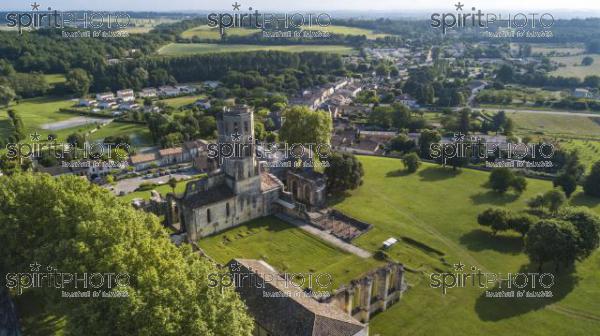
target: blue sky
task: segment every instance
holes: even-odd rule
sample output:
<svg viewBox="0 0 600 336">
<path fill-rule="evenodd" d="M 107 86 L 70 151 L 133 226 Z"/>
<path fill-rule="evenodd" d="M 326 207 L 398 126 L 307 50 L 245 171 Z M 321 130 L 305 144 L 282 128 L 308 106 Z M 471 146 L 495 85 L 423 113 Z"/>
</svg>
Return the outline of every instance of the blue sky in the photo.
<svg viewBox="0 0 600 336">
<path fill-rule="evenodd" d="M 251 7 L 264 11 L 269 9 L 274 10 L 371 10 L 400 12 L 404 11 L 433 10 L 443 12 L 453 10 L 455 1 L 425 0 L 308 0 L 295 1 L 274 0 L 237 0 L 244 8 Z M 130 10 L 165 11 L 188 10 L 231 10 L 233 1 L 226 0 L 102 0 L 37 0 L 42 8 L 50 7 L 61 10 L 83 9 L 90 10 Z M 501 0 L 477 0 L 473 1 L 463 0 L 466 8 L 474 7 L 484 10 L 499 9 L 509 11 L 528 9 L 544 10 L 559 9 L 570 11 L 595 10 L 600 10 L 600 0 L 571 0 L 567 1 L 551 0 Z M 34 1 L 13 0 L 1 0 L 0 5 L 0 10 L 27 10 Z"/>
</svg>

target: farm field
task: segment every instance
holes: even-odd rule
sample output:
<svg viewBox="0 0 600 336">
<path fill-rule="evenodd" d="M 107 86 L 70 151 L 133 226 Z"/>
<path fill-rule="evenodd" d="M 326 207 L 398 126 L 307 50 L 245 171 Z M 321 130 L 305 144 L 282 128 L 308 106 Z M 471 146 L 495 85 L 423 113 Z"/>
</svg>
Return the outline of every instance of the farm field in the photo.
<svg viewBox="0 0 600 336">
<path fill-rule="evenodd" d="M 220 263 L 225 264 L 233 258 L 262 259 L 281 272 L 292 272 L 331 273 L 335 285 L 333 289 L 356 278 L 383 263 L 372 258 L 364 259 L 341 250 L 309 234 L 274 217 L 266 217 L 251 221 L 243 225 L 200 240 L 198 244 L 206 253 Z"/>
<path fill-rule="evenodd" d="M 565 67 L 560 67 L 556 70 L 551 72 L 550 75 L 569 77 L 577 77 L 583 79 L 585 76 L 598 75 L 600 76 L 600 55 L 585 54 L 587 55 L 582 55 L 562 57 L 551 57 L 551 60 L 565 65 Z M 589 56 L 593 58 L 594 62 L 589 66 L 581 66 L 581 62 L 584 56 Z"/>
<path fill-rule="evenodd" d="M 589 172 L 591 167 L 594 162 L 600 161 L 600 140 L 597 141 L 589 140 L 563 139 L 560 140 L 560 146 L 566 149 L 571 150 L 576 150 L 578 151 L 581 162 L 586 165 L 586 172 Z"/>
<path fill-rule="evenodd" d="M 45 74 L 44 77 L 47 82 L 52 86 L 58 84 L 64 83 L 66 82 L 66 78 L 64 74 Z"/>
<path fill-rule="evenodd" d="M 194 38 L 216 40 L 221 38 L 218 28 L 212 28 L 206 25 L 190 28 L 181 34 L 181 37 L 188 39 Z M 261 31 L 256 29 L 236 28 L 230 28 L 226 30 L 226 34 L 230 36 L 246 36 L 258 33 Z"/>
<path fill-rule="evenodd" d="M 296 52 L 323 52 L 343 54 L 352 54 L 354 50 L 350 47 L 337 45 L 260 45 L 234 44 L 221 44 L 199 43 L 171 43 L 157 50 L 159 55 L 172 56 L 181 56 L 197 54 L 232 52 L 266 51 L 271 50 L 275 51 Z"/>
<path fill-rule="evenodd" d="M 332 26 L 322 27 L 317 25 L 303 30 L 308 30 L 328 32 L 334 34 L 359 36 L 364 35 L 368 39 L 383 38 L 390 35 L 388 34 L 377 33 L 369 29 L 367 29 L 354 27 L 330 25 Z M 195 38 L 216 40 L 214 39 L 220 39 L 220 34 L 218 29 L 209 27 L 207 25 L 203 25 L 184 31 L 180 36 L 187 39 Z M 226 29 L 226 34 L 230 36 L 246 36 L 259 33 L 262 31 L 258 29 L 236 28 Z"/>
<path fill-rule="evenodd" d="M 401 242 L 387 251 L 393 259 L 403 263 L 409 272 L 407 276 L 410 287 L 400 302 L 371 319 L 370 330 L 372 334 L 389 335 L 455 335 L 456 329 L 467 335 L 502 334 L 517 330 L 532 335 L 566 334 L 573 335 L 588 335 L 597 333 L 600 328 L 600 303 L 592 299 L 600 293 L 600 251 L 575 266 L 576 270 L 571 274 L 564 272 L 556 277 L 552 298 L 541 299 L 529 298 L 485 298 L 483 289 L 471 286 L 452 288 L 444 295 L 440 288 L 431 288 L 429 276 L 432 272 L 452 272 L 454 264 L 463 263 L 467 270 L 475 267 L 483 272 L 502 273 L 526 271 L 530 267 L 528 259 L 522 251 L 523 245 L 521 236 L 505 232 L 493 237 L 490 231 L 477 224 L 477 214 L 491 206 L 507 206 L 514 210 L 523 209 L 528 198 L 552 188 L 551 182 L 529 179 L 527 190 L 520 196 L 510 194 L 498 195 L 481 186 L 487 181 L 488 172 L 465 169 L 458 171 L 425 163 L 418 172 L 408 175 L 398 170 L 403 168 L 400 160 L 374 157 L 359 157 L 365 168 L 364 184 L 332 205 L 350 216 L 372 223 L 374 228 L 356 240 L 354 244 L 371 251 L 377 250 L 383 241 L 390 237 L 400 238 Z M 588 198 L 577 192 L 570 201 L 574 205 L 587 205 L 600 214 L 600 201 Z"/>
<path fill-rule="evenodd" d="M 562 55 L 574 55 L 581 54 L 585 52 L 585 46 L 582 44 L 578 44 L 574 43 L 572 44 L 530 44 L 532 48 L 532 54 L 538 54 L 547 56 Z"/>
<path fill-rule="evenodd" d="M 512 112 L 507 112 L 507 116 L 514 120 L 517 133 L 532 135 L 538 134 L 551 136 L 592 137 L 596 137 L 600 138 L 600 117 L 585 117 L 573 115 L 557 114 L 555 115 L 547 113 L 543 114 L 538 113 Z"/>
</svg>

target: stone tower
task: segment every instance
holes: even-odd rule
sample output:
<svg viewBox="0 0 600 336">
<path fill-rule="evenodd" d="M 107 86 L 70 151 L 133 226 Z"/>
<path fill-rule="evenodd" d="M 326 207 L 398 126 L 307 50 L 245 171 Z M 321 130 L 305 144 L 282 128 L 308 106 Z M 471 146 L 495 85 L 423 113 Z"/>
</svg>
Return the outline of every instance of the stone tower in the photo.
<svg viewBox="0 0 600 336">
<path fill-rule="evenodd" d="M 260 193 L 260 177 L 259 166 L 255 156 L 253 112 L 251 108 L 245 105 L 236 105 L 238 106 L 228 108 L 218 115 L 217 119 L 218 139 L 220 146 L 227 145 L 226 148 L 232 150 L 231 155 L 224 159 L 221 169 L 225 173 L 226 177 L 227 183 L 236 195 L 245 194 Z"/>
</svg>

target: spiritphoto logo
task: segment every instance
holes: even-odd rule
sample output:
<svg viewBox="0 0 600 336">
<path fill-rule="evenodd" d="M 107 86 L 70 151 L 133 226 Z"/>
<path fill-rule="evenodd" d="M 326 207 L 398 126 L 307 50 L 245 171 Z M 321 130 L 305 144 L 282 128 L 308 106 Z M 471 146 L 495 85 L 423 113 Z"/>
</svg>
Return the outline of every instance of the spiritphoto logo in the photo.
<svg viewBox="0 0 600 336">
<path fill-rule="evenodd" d="M 118 160 L 126 160 L 130 151 L 130 145 L 126 143 L 111 143 L 91 142 L 85 141 L 81 144 L 74 142 L 59 142 L 52 136 L 48 136 L 46 141 L 41 141 L 41 135 L 37 133 L 30 134 L 31 142 L 8 143 L 6 146 L 6 155 L 8 160 L 33 159 L 41 159 L 46 154 L 57 159 L 85 159 L 98 160 L 104 158 L 114 158 Z"/>
<path fill-rule="evenodd" d="M 430 26 L 437 29 L 441 28 L 443 34 L 446 34 L 448 30 L 456 28 L 474 28 L 487 29 L 492 25 L 512 29 L 548 29 L 554 25 L 554 17 L 549 13 L 524 13 L 520 12 L 516 13 L 486 13 L 481 10 L 473 6 L 469 13 L 464 3 L 458 2 L 455 6 L 455 12 L 443 13 L 432 13 L 430 18 L 431 20 Z"/>
<path fill-rule="evenodd" d="M 33 288 L 53 288 L 62 290 L 62 297 L 124 297 L 128 295 L 126 291 L 114 291 L 111 289 L 122 288 L 130 285 L 130 275 L 127 273 L 97 273 L 83 272 L 77 273 L 61 272 L 56 268 L 50 265 L 44 267 L 36 261 L 30 265 L 30 272 L 7 273 L 5 278 L 7 288 L 15 291 L 20 296 L 25 290 Z"/>
<path fill-rule="evenodd" d="M 230 135 L 231 141 L 229 142 L 211 143 L 207 145 L 208 158 L 216 160 L 221 164 L 227 159 L 232 159 L 248 157 L 257 148 L 261 148 L 256 152 L 258 160 L 266 160 L 268 166 L 275 166 L 282 167 L 286 165 L 292 166 L 296 160 L 302 160 L 304 168 L 309 164 L 315 164 L 324 166 L 328 166 L 328 159 L 332 152 L 332 148 L 330 144 L 326 143 L 295 143 L 291 144 L 284 142 L 271 143 L 256 141 L 250 136 L 245 137 L 237 132 Z"/>
<path fill-rule="evenodd" d="M 552 167 L 553 163 L 549 159 L 553 158 L 556 149 L 552 143 L 525 143 L 521 142 L 515 143 L 509 141 L 503 142 L 486 142 L 484 138 L 472 136 L 467 140 L 466 135 L 461 133 L 455 133 L 451 142 L 447 143 L 442 143 L 438 142 L 430 144 L 430 156 L 435 160 L 441 160 L 447 162 L 455 158 L 461 158 L 486 161 L 486 166 L 493 168 L 499 167 L 528 168 L 535 168 Z M 495 162 L 487 162 L 492 158 Z"/>
<path fill-rule="evenodd" d="M 264 273 L 249 268 L 248 272 L 242 272 L 240 265 L 235 262 L 229 265 L 230 272 L 212 273 L 208 273 L 208 286 L 212 288 L 219 288 L 223 290 L 226 288 L 243 288 L 248 287 L 260 289 L 267 289 L 269 284 L 276 284 L 276 288 L 308 290 L 314 292 L 327 291 L 333 283 L 333 276 L 329 273 L 324 272 L 314 273 L 310 272 L 306 273 L 304 272 L 290 273 L 286 272 L 282 273 Z"/>
<path fill-rule="evenodd" d="M 296 29 L 308 27 L 326 27 L 331 25 L 331 16 L 327 13 L 261 13 L 259 10 L 252 7 L 248 7 L 247 12 L 242 12 L 242 6 L 239 2 L 232 3 L 232 12 L 228 13 L 211 13 L 207 15 L 208 22 L 208 26 L 214 28 L 218 27 L 222 36 L 227 28 L 250 28 L 264 30 L 289 29 Z"/>
<path fill-rule="evenodd" d="M 520 298 L 545 297 L 552 297 L 553 294 L 550 289 L 555 285 L 555 276 L 551 273 L 527 272 L 507 273 L 482 272 L 482 270 L 476 266 L 467 267 L 461 261 L 457 264 L 454 264 L 453 271 L 440 273 L 436 272 L 430 274 L 430 287 L 440 289 L 444 295 L 451 289 L 468 287 L 486 289 L 485 297 L 503 298 L 514 297 Z"/>
<path fill-rule="evenodd" d="M 17 28 L 20 34 L 25 29 L 38 29 L 42 28 L 51 29 L 77 28 L 90 29 L 101 29 L 114 30 L 123 29 L 129 27 L 131 23 L 131 19 L 130 15 L 124 12 L 113 12 L 103 11 L 99 12 L 93 11 L 60 11 L 47 6 L 46 10 L 40 9 L 41 5 L 36 2 L 31 4 L 31 11 L 27 12 L 10 12 L 6 14 L 6 26 L 10 28 Z M 100 32 L 96 35 L 93 37 L 100 37 Z"/>
</svg>

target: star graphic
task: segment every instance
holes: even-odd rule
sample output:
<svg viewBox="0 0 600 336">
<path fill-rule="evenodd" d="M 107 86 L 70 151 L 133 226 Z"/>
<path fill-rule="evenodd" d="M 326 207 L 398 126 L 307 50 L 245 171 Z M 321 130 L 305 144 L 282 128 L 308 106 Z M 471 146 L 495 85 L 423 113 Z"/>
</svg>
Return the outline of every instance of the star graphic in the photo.
<svg viewBox="0 0 600 336">
<path fill-rule="evenodd" d="M 458 133 L 454 133 L 453 138 L 454 142 L 464 142 L 465 136 L 465 135 L 460 132 Z"/>
<path fill-rule="evenodd" d="M 35 262 L 35 263 L 29 265 L 32 272 L 36 272 L 39 271 L 39 270 L 41 266 L 39 263 Z"/>
<path fill-rule="evenodd" d="M 463 271 L 463 269 L 465 265 L 460 262 L 460 260 L 458 264 L 454 264 L 455 271 Z"/>
<path fill-rule="evenodd" d="M 457 11 L 460 10 L 462 11 L 463 9 L 464 4 L 462 4 L 459 2 L 456 4 L 455 5 Z"/>
<path fill-rule="evenodd" d="M 233 4 L 232 3 L 233 10 L 235 10 L 239 11 L 240 9 L 241 4 L 238 4 L 237 1 Z"/>
<path fill-rule="evenodd" d="M 40 141 L 40 134 L 36 132 L 35 132 L 31 134 L 30 135 L 30 136 L 33 142 L 34 141 Z"/>
<path fill-rule="evenodd" d="M 41 5 L 36 2 L 35 1 L 32 5 L 31 3 L 32 11 L 34 10 L 38 11 L 40 6 Z"/>
<path fill-rule="evenodd" d="M 231 136 L 233 141 L 238 142 L 241 140 L 241 135 L 236 129 L 235 133 L 231 134 L 233 135 Z"/>
</svg>

